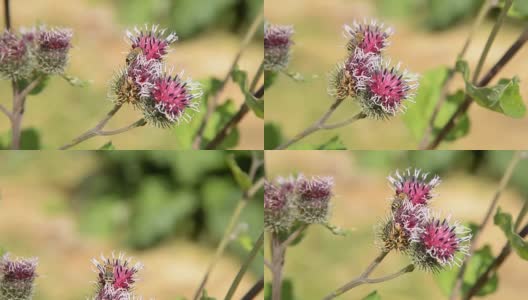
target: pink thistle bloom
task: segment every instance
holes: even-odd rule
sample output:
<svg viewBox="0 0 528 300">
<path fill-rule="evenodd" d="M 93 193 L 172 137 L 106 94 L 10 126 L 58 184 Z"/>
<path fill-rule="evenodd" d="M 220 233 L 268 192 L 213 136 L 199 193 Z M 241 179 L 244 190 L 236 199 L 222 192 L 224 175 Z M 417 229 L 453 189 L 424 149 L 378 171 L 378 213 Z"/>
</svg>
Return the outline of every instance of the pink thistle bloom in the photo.
<svg viewBox="0 0 528 300">
<path fill-rule="evenodd" d="M 32 297 L 34 285 L 34 281 L 37 276 L 36 272 L 36 268 L 38 264 L 38 259 L 36 258 L 22 259 L 24 258 L 11 259 L 7 253 L 0 260 L 0 299 L 5 299 L 24 300 L 31 299 Z"/>
<path fill-rule="evenodd" d="M 99 292 L 101 293 L 104 287 L 108 285 L 112 286 L 113 289 L 118 290 L 120 289 L 130 291 L 137 280 L 137 274 L 144 266 L 139 262 L 131 266 L 131 259 L 124 256 L 124 254 L 120 254 L 116 257 L 113 253 L 111 258 L 106 258 L 101 255 L 101 261 L 94 259 L 92 261 L 96 268 L 95 270 L 98 274 L 98 287 L 100 288 Z"/>
<path fill-rule="evenodd" d="M 406 71 L 400 72 L 398 66 L 390 68 L 386 63 L 384 67 L 380 62 L 380 66 L 372 74 L 364 96 L 361 102 L 364 112 L 371 117 L 382 119 L 396 115 L 399 111 L 404 111 L 405 107 L 403 103 L 406 101 L 412 101 L 414 95 L 414 91 L 418 86 L 416 76 L 412 75 Z"/>
<path fill-rule="evenodd" d="M 352 26 L 344 25 L 345 35 L 349 40 L 347 47 L 350 53 L 353 54 L 356 48 L 360 48 L 363 52 L 368 53 L 380 54 L 390 44 L 388 40 L 393 33 L 392 27 L 384 28 L 384 24 L 378 25 L 374 19 L 369 24 L 366 20 L 362 23 L 354 22 Z"/>
<path fill-rule="evenodd" d="M 266 181 L 264 185 L 264 223 L 265 229 L 271 232 L 278 232 L 287 230 L 293 225 L 293 207 L 289 196 L 290 192 L 287 187 L 275 184 L 275 183 Z"/>
<path fill-rule="evenodd" d="M 32 69 L 29 50 L 24 40 L 18 37 L 15 33 L 5 30 L 0 36 L 0 74 L 7 78 L 14 79 L 25 78 L 30 74 Z"/>
<path fill-rule="evenodd" d="M 402 197 L 409 200 L 414 205 L 427 205 L 432 198 L 436 195 L 431 192 L 439 185 L 441 181 L 439 177 L 434 175 L 432 179 L 428 180 L 428 173 L 423 173 L 418 169 L 410 170 L 412 169 L 408 169 L 401 174 L 397 170 L 393 176 L 389 176 L 388 179 L 398 198 Z"/>
<path fill-rule="evenodd" d="M 46 74 L 59 74 L 63 73 L 68 61 L 68 53 L 72 46 L 71 43 L 72 33 L 71 29 L 59 28 L 55 28 L 47 29 L 44 25 L 37 30 L 35 38 L 36 46 L 35 52 L 39 69 Z M 30 35 L 26 34 L 25 39 L 31 39 Z"/>
<path fill-rule="evenodd" d="M 399 224 L 403 230 L 404 230 L 409 242 L 417 240 L 423 231 L 422 225 L 429 217 L 429 210 L 426 206 L 422 205 L 416 205 L 409 200 L 405 199 L 397 206 L 393 208 L 392 215 L 395 223 Z"/>
<path fill-rule="evenodd" d="M 330 200 L 333 195 L 333 190 L 334 182 L 332 177 L 318 177 L 306 178 L 301 175 L 297 178 L 296 189 L 296 205 L 298 212 L 298 219 L 309 224 L 314 224 L 319 223 L 323 224 L 327 223 L 330 212 Z"/>
<path fill-rule="evenodd" d="M 375 70 L 379 62 L 380 57 L 372 53 L 365 52 L 360 48 L 356 48 L 353 55 L 349 57 L 345 64 L 345 69 L 349 77 L 353 79 L 352 88 L 355 93 L 359 93 L 360 91 L 364 91 L 370 83 L 372 74 Z"/>
<path fill-rule="evenodd" d="M 290 59 L 290 49 L 293 44 L 291 37 L 293 35 L 294 31 L 292 26 L 270 24 L 266 22 L 264 26 L 264 69 L 268 71 L 273 71 L 277 72 L 283 70 L 287 67 Z"/>
<path fill-rule="evenodd" d="M 131 293 L 123 289 L 116 289 L 110 285 L 106 285 L 93 300 L 129 300 L 136 299 Z"/>
<path fill-rule="evenodd" d="M 159 30 L 158 25 L 154 25 L 151 27 L 145 26 L 143 31 L 137 28 L 136 27 L 133 32 L 128 30 L 126 34 L 130 41 L 132 49 L 140 48 L 142 50 L 142 54 L 149 60 L 153 59 L 160 61 L 169 51 L 170 45 L 177 41 L 179 37 L 174 33 L 170 33 L 165 36 L 166 29 Z"/>
<path fill-rule="evenodd" d="M 150 109 L 146 108 L 147 118 L 162 126 L 162 127 L 176 123 L 180 123 L 182 119 L 186 121 L 190 121 L 191 117 L 188 113 L 189 109 L 199 111 L 199 103 L 193 100 L 202 96 L 202 92 L 198 83 L 189 79 L 183 80 L 183 73 L 174 76 L 164 75 L 153 80 L 152 84 L 153 86 L 150 92 L 150 97 L 147 101 L 151 102 Z"/>
<path fill-rule="evenodd" d="M 466 243 L 471 239 L 471 235 L 469 229 L 461 225 L 457 221 L 453 224 L 449 224 L 448 218 L 441 221 L 437 217 L 427 222 L 424 226 L 424 231 L 420 237 L 420 244 L 424 247 L 426 252 L 440 264 L 443 266 L 448 265 L 452 266 L 453 264 L 458 265 L 462 260 L 456 255 L 460 253 L 464 255 L 468 255 L 469 247 Z"/>
</svg>

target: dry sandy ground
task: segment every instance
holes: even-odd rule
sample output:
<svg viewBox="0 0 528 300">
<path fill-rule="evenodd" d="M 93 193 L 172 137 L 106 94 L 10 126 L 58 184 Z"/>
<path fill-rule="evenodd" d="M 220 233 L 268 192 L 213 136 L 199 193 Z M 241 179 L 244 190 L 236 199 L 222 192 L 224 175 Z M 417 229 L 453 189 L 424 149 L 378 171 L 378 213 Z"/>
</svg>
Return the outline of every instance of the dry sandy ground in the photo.
<svg viewBox="0 0 528 300">
<path fill-rule="evenodd" d="M 293 278 L 297 295 L 301 299 L 320 299 L 329 292 L 358 275 L 376 255 L 373 234 L 373 226 L 387 213 L 388 201 L 392 191 L 385 178 L 388 174 L 364 169 L 358 165 L 358 161 L 353 152 L 333 151 L 290 151 L 286 152 L 266 151 L 267 172 L 270 176 L 287 175 L 291 172 L 301 172 L 307 175 L 329 175 L 335 178 L 335 194 L 332 224 L 353 229 L 350 236 L 345 238 L 335 237 L 322 228 L 311 228 L 306 240 L 298 246 L 291 248 L 287 256 L 285 276 Z M 443 181 L 437 190 L 439 195 L 433 204 L 436 209 L 446 214 L 450 213 L 459 220 L 477 222 L 482 218 L 498 184 L 478 177 L 471 177 L 466 174 L 454 173 L 443 177 Z M 436 284 L 432 275 L 416 271 L 407 276 L 378 285 L 360 287 L 346 294 L 342 299 L 359 299 L 374 289 L 378 290 L 383 299 L 445 299 Z M 528 291 L 525 280 L 528 275 L 525 262 L 513 254 L 499 271 L 499 291 L 485 299 L 521 299 Z M 408 264 L 408 260 L 401 255 L 391 253 L 374 276 L 382 276 L 396 271 Z M 505 242 L 504 236 L 496 226 L 489 226 L 479 243 L 490 243 L 494 253 L 498 253 Z M 522 198 L 515 190 L 506 190 L 500 200 L 500 206 L 506 211 L 515 213 L 519 211 Z"/>
<path fill-rule="evenodd" d="M 72 300 L 86 299 L 91 293 L 96 274 L 92 272 L 91 258 L 121 250 L 126 251 L 118 241 L 81 235 L 71 211 L 67 209 L 68 195 L 66 191 L 76 184 L 85 171 L 90 168 L 91 157 L 80 153 L 68 156 L 47 153 L 32 156 L 41 158 L 31 161 L 34 167 L 21 170 L 12 169 L 14 165 L 31 157 L 22 155 L 0 155 L 0 189 L 1 193 L 0 210 L 0 245 L 17 255 L 24 256 L 38 256 L 40 260 L 35 300 L 47 300 L 51 299 Z M 148 251 L 127 253 L 144 264 L 145 268 L 140 274 L 141 281 L 137 285 L 137 295 L 143 295 L 145 299 L 173 300 L 180 296 L 192 297 L 215 250 L 183 239 L 175 239 Z M 207 288 L 210 295 L 221 297 L 225 294 L 240 266 L 240 261 L 225 255 L 213 272 Z M 256 279 L 249 274 L 243 281 L 235 299 L 250 288 Z M 64 168 L 57 169 L 58 161 Z M 48 172 L 52 167 L 54 172 Z"/>
<path fill-rule="evenodd" d="M 115 7 L 108 2 L 87 0 L 81 1 L 49 0 L 35 1 L 20 0 L 12 2 L 12 16 L 14 26 L 31 26 L 37 22 L 70 27 L 74 30 L 74 47 L 71 52 L 71 64 L 66 72 L 87 80 L 93 80 L 93 85 L 83 89 L 70 87 L 62 80 L 54 79 L 44 93 L 31 98 L 24 123 L 26 127 L 36 127 L 41 129 L 47 147 L 53 149 L 57 148 L 94 125 L 111 109 L 111 104 L 106 98 L 107 85 L 112 75 L 124 61 L 127 45 L 124 39 L 125 26 L 118 23 Z M 239 47 L 242 37 L 213 30 L 191 40 L 178 42 L 168 57 L 168 63 L 175 66 L 175 71 L 184 70 L 186 75 L 196 79 L 204 79 L 211 76 L 224 77 Z M 173 149 L 177 147 L 173 132 L 148 126 L 129 133 L 110 137 L 118 149 Z M 239 149 L 263 149 L 263 121 L 249 114 L 240 124 L 241 138 Z M 250 76 L 256 71 L 263 57 L 263 49 L 259 43 L 252 43 L 240 61 L 240 67 L 249 71 Z M 130 124 L 139 118 L 138 112 L 127 108 L 109 123 L 109 128 L 116 128 Z M 230 84 L 224 92 L 222 99 L 233 98 L 237 104 L 243 103 L 243 98 L 236 85 Z M 10 101 L 10 85 L 3 80 L 0 84 L 0 101 L 7 106 Z M 91 149 L 98 148 L 110 139 L 106 138 L 96 138 L 81 145 L 79 149 Z M 0 118 L 0 130 L 9 128 L 5 118 Z M 1 20 L 3 25 L 3 10 Z"/>
<path fill-rule="evenodd" d="M 347 1 L 343 0 L 265 0 L 265 15 L 270 22 L 282 24 L 294 24 L 296 33 L 291 69 L 303 73 L 309 80 L 301 85 L 285 78 L 278 79 L 278 84 L 268 91 L 266 106 L 266 120 L 276 122 L 281 125 L 287 136 L 293 136 L 322 115 L 328 108 L 331 101 L 326 94 L 326 75 L 345 54 L 342 26 L 356 19 L 379 18 L 372 1 L 356 0 Z M 421 73 L 441 65 L 452 65 L 461 49 L 471 24 L 458 26 L 446 32 L 430 33 L 421 28 L 419 24 L 400 20 L 385 20 L 397 30 L 391 41 L 392 45 L 387 52 L 394 62 L 401 61 L 403 66 L 414 72 Z M 442 147 L 452 149 L 524 149 L 528 147 L 526 132 L 528 125 L 528 118 L 515 120 L 473 105 L 470 111 L 472 127 L 469 135 L 453 144 L 448 144 Z M 342 129 L 315 134 L 305 140 L 319 145 L 338 133 L 349 149 L 414 149 L 418 146 L 399 117 L 386 122 L 372 121 L 362 121 Z M 513 61 L 496 78 L 519 76 L 522 82 L 521 89 L 524 99 L 528 99 L 528 91 L 527 87 L 528 73 L 525 62 L 528 57 L 528 47 L 524 47 Z M 521 31 L 521 27 L 505 27 L 500 33 L 491 50 L 484 71 L 500 58 Z M 476 63 L 492 26 L 489 21 L 476 36 L 467 54 L 467 58 L 473 67 Z M 349 102 L 336 113 L 335 119 L 340 120 L 349 117 L 359 109 Z M 458 84 L 453 84 L 453 89 L 460 87 L 461 80 L 457 79 Z M 311 79 L 312 73 L 318 78 Z"/>
</svg>

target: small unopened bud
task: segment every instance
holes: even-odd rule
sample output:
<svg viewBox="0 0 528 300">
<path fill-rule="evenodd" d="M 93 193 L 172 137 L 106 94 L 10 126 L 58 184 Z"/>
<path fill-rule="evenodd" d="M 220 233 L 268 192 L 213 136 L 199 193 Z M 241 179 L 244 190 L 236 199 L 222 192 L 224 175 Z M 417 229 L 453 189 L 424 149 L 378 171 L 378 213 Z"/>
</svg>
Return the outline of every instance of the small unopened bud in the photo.
<svg viewBox="0 0 528 300">
<path fill-rule="evenodd" d="M 61 74 L 63 73 L 68 61 L 68 54 L 71 47 L 71 39 L 73 34 L 70 29 L 60 28 L 53 28 L 49 29 L 45 27 L 40 27 L 36 34 L 36 57 L 39 70 L 40 71 L 47 74 Z"/>
<path fill-rule="evenodd" d="M 329 177 L 318 177 L 306 178 L 300 175 L 296 184 L 296 205 L 298 212 L 298 219 L 303 222 L 310 224 L 326 224 L 330 215 L 330 201 L 333 195 L 333 184 L 334 186 L 333 178 Z"/>
<path fill-rule="evenodd" d="M 32 299 L 34 285 L 34 281 L 37 276 L 36 272 L 36 268 L 38 264 L 38 259 L 34 258 L 27 259 L 21 258 L 15 259 L 11 259 L 7 253 L 0 260 L 0 300 L 27 300 Z"/>
<path fill-rule="evenodd" d="M 14 33 L 6 30 L 0 36 L 0 76 L 11 79 L 23 79 L 30 75 L 32 69 L 30 52 L 25 41 Z"/>
<path fill-rule="evenodd" d="M 264 189 L 264 226 L 267 231 L 277 233 L 283 231 L 288 231 L 292 226 L 294 219 L 294 214 L 291 195 L 292 189 L 291 190 L 288 182 L 283 185 L 265 181 Z"/>
<path fill-rule="evenodd" d="M 290 49 L 293 42 L 291 38 L 294 32 L 293 27 L 291 26 L 278 25 L 270 24 L 266 22 L 264 30 L 264 69 L 267 71 L 272 71 L 276 72 L 284 70 L 288 65 L 290 58 Z"/>
</svg>

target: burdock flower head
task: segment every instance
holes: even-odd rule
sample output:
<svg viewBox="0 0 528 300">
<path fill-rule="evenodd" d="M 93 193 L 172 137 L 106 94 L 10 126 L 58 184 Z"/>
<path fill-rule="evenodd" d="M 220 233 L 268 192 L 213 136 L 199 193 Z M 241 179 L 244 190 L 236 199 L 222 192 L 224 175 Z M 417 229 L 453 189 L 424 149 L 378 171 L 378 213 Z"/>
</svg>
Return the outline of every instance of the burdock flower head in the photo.
<svg viewBox="0 0 528 300">
<path fill-rule="evenodd" d="M 383 24 L 377 24 L 376 20 L 371 20 L 369 23 L 366 19 L 362 24 L 354 21 L 353 25 L 345 25 L 344 28 L 346 37 L 348 38 L 347 49 L 352 56 L 359 47 L 364 53 L 369 53 L 380 54 L 383 50 L 389 46 L 389 38 L 394 32 L 391 27 L 385 28 Z"/>
<path fill-rule="evenodd" d="M 32 72 L 31 55 L 25 40 L 10 31 L 6 30 L 0 34 L 0 76 L 10 79 L 16 79 L 25 78 Z"/>
<path fill-rule="evenodd" d="M 179 37 L 174 33 L 170 33 L 166 34 L 166 29 L 159 29 L 159 25 L 154 25 L 149 28 L 146 24 L 142 29 L 135 28 L 131 31 L 127 31 L 126 34 L 130 42 L 132 50 L 140 48 L 142 53 L 148 60 L 152 59 L 161 61 L 165 55 L 169 52 L 170 45 L 177 41 Z"/>
<path fill-rule="evenodd" d="M 398 170 L 392 175 L 387 178 L 395 192 L 395 202 L 399 199 L 407 199 L 414 205 L 427 205 L 432 198 L 437 195 L 433 194 L 433 189 L 439 185 L 441 181 L 439 176 L 435 175 L 429 181 L 428 177 L 428 173 L 424 173 L 417 169 L 408 169 L 401 174 Z"/>
<path fill-rule="evenodd" d="M 371 74 L 367 84 L 364 94 L 358 98 L 361 106 L 363 110 L 369 117 L 377 119 L 385 119 L 394 116 L 399 112 L 405 111 L 405 101 L 412 101 L 415 95 L 414 92 L 418 86 L 416 75 L 412 74 L 405 70 L 401 71 L 399 63 L 396 67 L 390 67 L 388 63 L 379 62 L 379 64 Z"/>
<path fill-rule="evenodd" d="M 48 74 L 61 74 L 63 73 L 68 61 L 68 53 L 71 47 L 71 39 L 73 34 L 70 29 L 60 28 L 46 28 L 45 26 L 41 26 L 36 32 L 35 41 L 36 45 L 35 54 L 39 71 Z M 31 36 L 25 34 L 26 40 L 31 40 Z"/>
<path fill-rule="evenodd" d="M 291 36 L 293 35 L 294 31 L 292 26 L 270 24 L 266 22 L 264 26 L 264 69 L 267 71 L 271 71 L 276 72 L 284 70 L 288 65 L 290 58 L 291 46 L 293 43 Z"/>
<path fill-rule="evenodd" d="M 37 276 L 36 272 L 36 268 L 38 264 L 38 259 L 34 258 L 26 259 L 21 258 L 15 259 L 11 259 L 7 253 L 0 260 L 0 300 L 28 300 L 32 298 L 34 285 L 34 281 Z"/>
<path fill-rule="evenodd" d="M 171 75 L 165 74 L 152 80 L 152 87 L 148 95 L 144 96 L 142 100 L 145 119 L 159 127 L 167 127 L 177 123 L 179 124 L 182 120 L 187 122 L 191 120 L 190 110 L 199 111 L 199 103 L 195 100 L 201 96 L 202 92 L 199 84 L 189 79 L 184 79 L 183 72 L 177 75 Z"/>
<path fill-rule="evenodd" d="M 107 258 L 101 255 L 101 260 L 93 259 L 92 262 L 96 268 L 95 271 L 98 275 L 98 279 L 96 283 L 97 290 L 94 300 L 108 300 L 131 299 L 131 293 L 138 279 L 137 274 L 143 267 L 142 263 L 131 264 L 131 259 L 125 257 L 123 253 L 115 257 L 113 253 L 111 258 Z M 121 298 L 127 296 L 130 298 Z"/>
<path fill-rule="evenodd" d="M 333 196 L 333 188 L 334 182 L 332 177 L 318 177 L 306 178 L 302 175 L 297 179 L 296 188 L 296 205 L 298 212 L 298 219 L 304 223 L 313 224 L 326 224 L 330 215 L 330 201 Z"/>
<path fill-rule="evenodd" d="M 275 182 L 266 181 L 264 185 L 264 225 L 266 230 L 272 232 L 276 233 L 289 230 L 293 224 L 294 220 L 293 201 L 292 197 L 295 183 L 292 181 L 282 181 L 278 180 Z"/>
<path fill-rule="evenodd" d="M 463 256 L 469 255 L 469 242 L 471 238 L 470 230 L 457 222 L 449 223 L 449 217 L 442 220 L 438 217 L 434 217 L 425 222 L 423 226 L 423 230 L 414 246 L 413 252 L 411 256 L 416 264 L 424 270 L 437 271 L 447 266 L 460 265 Z"/>
</svg>

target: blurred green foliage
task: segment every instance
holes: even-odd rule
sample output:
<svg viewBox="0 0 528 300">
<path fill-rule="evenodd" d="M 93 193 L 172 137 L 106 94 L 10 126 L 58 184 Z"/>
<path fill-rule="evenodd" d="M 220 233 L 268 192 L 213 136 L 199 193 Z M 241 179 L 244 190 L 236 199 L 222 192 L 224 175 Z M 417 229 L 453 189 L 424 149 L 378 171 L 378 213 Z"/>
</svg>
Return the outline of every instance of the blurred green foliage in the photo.
<svg viewBox="0 0 528 300">
<path fill-rule="evenodd" d="M 140 24 L 155 22 L 167 27 L 177 32 L 180 37 L 184 38 L 188 38 L 207 29 L 221 27 L 229 30 L 238 31 L 243 27 L 247 26 L 255 17 L 263 6 L 263 0 L 151 0 L 147 1 L 143 0 L 113 0 L 112 2 L 115 6 L 119 17 L 124 23 L 133 25 Z M 92 0 L 96 2 L 101 0 Z"/>
<path fill-rule="evenodd" d="M 148 249 L 174 237 L 185 238 L 205 243 L 212 247 L 216 246 L 223 235 L 235 206 L 242 196 L 242 190 L 234 178 L 228 163 L 228 156 L 233 155 L 237 165 L 246 173 L 251 166 L 251 153 L 240 151 L 231 152 L 215 151 L 181 151 L 177 152 L 151 151 L 112 152 L 108 151 L 100 151 L 95 154 L 98 158 L 96 168 L 79 182 L 73 192 L 73 207 L 79 217 L 80 230 L 84 233 L 117 239 L 135 249 Z M 245 257 L 248 240 L 255 241 L 263 228 L 263 194 L 260 190 L 248 204 L 242 214 L 240 221 L 241 226 L 237 230 L 239 238 L 231 243 L 230 250 L 233 254 Z M 253 269 L 262 272 L 262 263 L 257 260 Z M 263 169 L 258 169 L 257 178 L 263 175 Z"/>
</svg>

